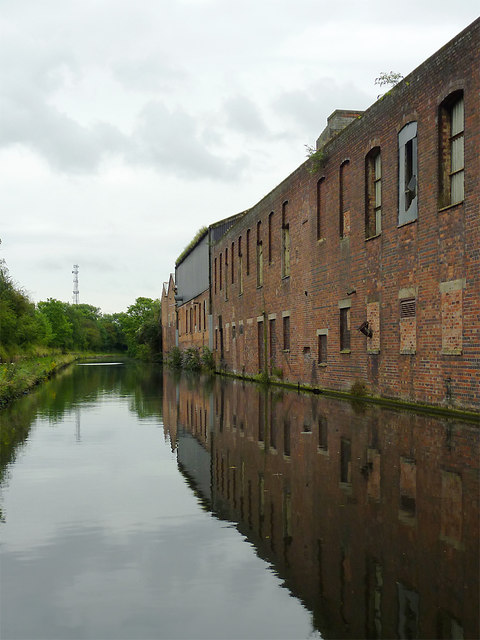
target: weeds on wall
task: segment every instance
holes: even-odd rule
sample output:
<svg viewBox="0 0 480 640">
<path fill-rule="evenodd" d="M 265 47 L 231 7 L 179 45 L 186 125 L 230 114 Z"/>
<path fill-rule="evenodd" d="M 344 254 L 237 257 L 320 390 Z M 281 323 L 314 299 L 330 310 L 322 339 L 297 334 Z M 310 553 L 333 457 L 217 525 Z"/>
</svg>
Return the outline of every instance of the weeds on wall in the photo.
<svg viewBox="0 0 480 640">
<path fill-rule="evenodd" d="M 319 149 L 314 148 L 309 145 L 305 145 L 307 152 L 307 158 L 310 160 L 307 164 L 307 170 L 310 174 L 314 174 L 318 172 L 325 167 L 327 160 L 327 156 L 325 151 L 323 147 Z"/>
</svg>

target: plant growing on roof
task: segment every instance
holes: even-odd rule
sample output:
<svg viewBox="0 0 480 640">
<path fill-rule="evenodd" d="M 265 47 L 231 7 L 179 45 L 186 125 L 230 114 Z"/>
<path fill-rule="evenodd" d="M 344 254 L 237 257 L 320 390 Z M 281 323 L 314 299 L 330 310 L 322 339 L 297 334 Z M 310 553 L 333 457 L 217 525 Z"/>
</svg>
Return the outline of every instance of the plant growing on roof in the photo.
<svg viewBox="0 0 480 640">
<path fill-rule="evenodd" d="M 174 265 L 178 266 L 190 251 L 197 243 L 207 232 L 208 230 L 206 226 L 202 226 L 197 232 L 193 238 L 183 250 L 177 258 Z"/>
<path fill-rule="evenodd" d="M 325 167 L 327 160 L 327 156 L 324 147 L 317 149 L 309 145 L 305 145 L 307 152 L 307 157 L 309 161 L 307 164 L 307 170 L 310 174 L 314 174 L 318 172 Z"/>
</svg>

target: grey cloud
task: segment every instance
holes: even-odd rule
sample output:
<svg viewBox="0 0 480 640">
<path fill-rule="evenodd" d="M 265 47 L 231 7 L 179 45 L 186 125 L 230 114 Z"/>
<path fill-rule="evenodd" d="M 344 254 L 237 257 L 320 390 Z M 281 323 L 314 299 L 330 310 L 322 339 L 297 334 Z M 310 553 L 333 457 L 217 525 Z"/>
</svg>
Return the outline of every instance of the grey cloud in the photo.
<svg viewBox="0 0 480 640">
<path fill-rule="evenodd" d="M 264 136 L 268 133 L 268 129 L 261 116 L 255 104 L 249 99 L 243 96 L 235 96 L 226 101 L 224 106 L 224 110 L 228 126 L 242 133 L 260 135 Z"/>
<path fill-rule="evenodd" d="M 134 141 L 136 149 L 134 158 L 137 162 L 151 164 L 179 175 L 189 178 L 198 178 L 207 177 L 217 179 L 229 180 L 238 176 L 238 172 L 245 167 L 246 162 L 244 158 L 227 159 L 208 150 L 202 142 L 202 133 L 199 129 L 194 118 L 181 109 L 171 111 L 159 102 L 150 102 L 143 110 L 140 116 L 137 128 L 134 133 Z"/>
<path fill-rule="evenodd" d="M 188 73 L 183 69 L 167 61 L 163 60 L 163 56 L 159 54 L 133 59 L 123 59 L 119 60 L 112 65 L 112 71 L 115 78 L 128 89 L 138 90 L 148 92 L 154 92 L 178 87 L 179 85 L 183 84 L 188 77 Z"/>
<path fill-rule="evenodd" d="M 330 115 L 335 109 L 362 109 L 371 102 L 371 98 L 365 93 L 350 85 L 340 85 L 331 79 L 323 79 L 313 85 L 303 90 L 295 90 L 285 91 L 276 98 L 272 105 L 277 112 L 289 117 L 300 131 L 308 134 L 318 136 L 326 125 L 326 116 Z"/>
</svg>

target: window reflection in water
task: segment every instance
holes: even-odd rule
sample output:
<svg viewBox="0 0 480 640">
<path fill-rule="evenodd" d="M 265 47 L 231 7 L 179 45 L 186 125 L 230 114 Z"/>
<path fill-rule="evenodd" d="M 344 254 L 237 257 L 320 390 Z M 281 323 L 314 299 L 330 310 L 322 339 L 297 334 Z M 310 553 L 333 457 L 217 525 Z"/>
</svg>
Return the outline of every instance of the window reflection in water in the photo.
<svg viewBox="0 0 480 640">
<path fill-rule="evenodd" d="M 478 425 L 370 406 L 360 406 L 333 399 L 295 393 L 272 387 L 266 391 L 240 381 L 216 380 L 208 385 L 189 384 L 182 378 L 176 382 L 165 372 L 163 412 L 165 428 L 175 446 L 180 465 L 191 478 L 206 504 L 219 517 L 232 521 L 281 576 L 289 590 L 312 611 L 315 626 L 324 637 L 363 638 L 420 637 L 424 638 L 479 637 L 478 608 L 479 594 L 478 557 L 479 436 Z M 198 453 L 192 453 L 192 437 Z"/>
</svg>

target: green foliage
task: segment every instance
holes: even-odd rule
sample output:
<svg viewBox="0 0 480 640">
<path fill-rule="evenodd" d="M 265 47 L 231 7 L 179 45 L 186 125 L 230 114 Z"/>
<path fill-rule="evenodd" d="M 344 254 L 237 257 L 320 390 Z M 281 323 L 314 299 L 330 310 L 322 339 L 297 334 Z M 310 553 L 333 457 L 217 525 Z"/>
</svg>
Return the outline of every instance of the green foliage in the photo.
<svg viewBox="0 0 480 640">
<path fill-rule="evenodd" d="M 42 349 L 59 349 L 65 352 L 73 350 L 78 351 L 97 352 L 128 351 L 129 355 L 147 360 L 161 360 L 162 346 L 161 319 L 161 301 L 142 297 L 136 299 L 135 303 L 128 308 L 127 312 L 108 315 L 102 315 L 99 308 L 86 304 L 71 304 L 52 298 L 40 302 L 36 306 L 23 291 L 13 284 L 4 261 L 0 261 L 0 362 L 7 362 L 22 356 L 38 354 Z"/>
<path fill-rule="evenodd" d="M 184 351 L 183 356 L 183 367 L 188 370 L 193 371 L 197 371 L 201 370 L 202 366 L 199 349 L 195 347 L 190 347 Z"/>
<path fill-rule="evenodd" d="M 16 362 L 0 364 L 0 407 L 14 398 L 24 393 L 47 378 L 51 377 L 56 370 L 67 365 L 75 360 L 76 356 L 72 354 L 63 355 L 58 353 L 38 358 L 20 359 Z"/>
<path fill-rule="evenodd" d="M 309 161 L 307 165 L 307 170 L 310 174 L 314 174 L 318 172 L 325 167 L 327 160 L 327 156 L 325 151 L 323 147 L 316 149 L 308 145 L 305 145 L 307 152 L 307 157 Z"/>
<path fill-rule="evenodd" d="M 178 266 L 190 251 L 208 231 L 207 227 L 205 226 L 198 230 L 194 237 L 184 249 L 181 253 L 176 260 L 175 265 Z"/>
<path fill-rule="evenodd" d="M 281 380 L 283 379 L 283 369 L 281 368 L 276 367 L 272 367 L 272 376 L 273 376 Z"/>
<path fill-rule="evenodd" d="M 154 300 L 150 298 L 140 297 L 136 299 L 135 303 L 128 308 L 126 313 L 118 314 L 117 317 L 118 322 L 125 336 L 129 355 L 147 360 L 155 360 L 161 358 L 162 343 L 161 332 L 161 305 L 160 300 Z"/>
<path fill-rule="evenodd" d="M 375 85 L 382 86 L 386 85 L 392 87 L 392 88 L 402 80 L 404 76 L 397 72 L 389 71 L 391 72 L 381 72 L 379 76 L 374 81 Z M 389 90 L 383 95 L 381 94 L 377 96 L 377 99 L 380 99 L 389 94 Z"/>
<path fill-rule="evenodd" d="M 181 369 L 183 364 L 183 356 L 182 351 L 176 346 L 170 350 L 168 354 L 166 363 L 170 368 L 175 369 Z"/>
<path fill-rule="evenodd" d="M 212 351 L 208 347 L 204 346 L 201 352 L 201 363 L 203 368 L 209 371 L 214 371 L 216 367 L 214 357 Z"/>
<path fill-rule="evenodd" d="M 366 386 L 364 382 L 358 379 L 352 384 L 350 391 L 351 394 L 357 397 L 361 397 L 366 395 L 367 394 L 367 390 Z"/>
</svg>

